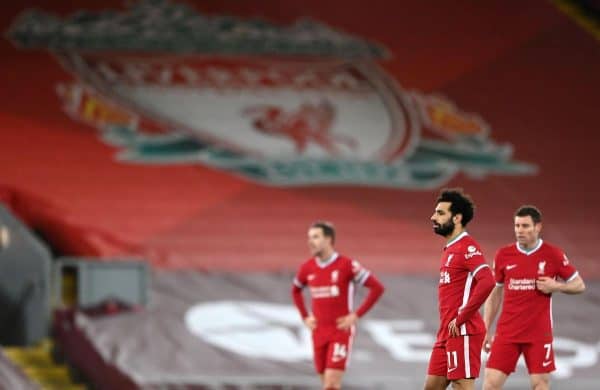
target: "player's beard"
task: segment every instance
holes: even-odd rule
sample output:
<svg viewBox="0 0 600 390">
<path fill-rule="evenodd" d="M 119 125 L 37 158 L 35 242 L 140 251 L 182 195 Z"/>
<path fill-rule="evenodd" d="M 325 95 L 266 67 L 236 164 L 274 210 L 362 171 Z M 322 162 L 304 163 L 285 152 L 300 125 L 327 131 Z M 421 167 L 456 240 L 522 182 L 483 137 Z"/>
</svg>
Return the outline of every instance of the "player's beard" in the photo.
<svg viewBox="0 0 600 390">
<path fill-rule="evenodd" d="M 451 235 L 453 233 L 455 226 L 455 225 L 451 218 L 449 221 L 444 224 L 434 224 L 434 232 L 439 235 L 442 235 L 443 237 L 447 237 Z"/>
</svg>

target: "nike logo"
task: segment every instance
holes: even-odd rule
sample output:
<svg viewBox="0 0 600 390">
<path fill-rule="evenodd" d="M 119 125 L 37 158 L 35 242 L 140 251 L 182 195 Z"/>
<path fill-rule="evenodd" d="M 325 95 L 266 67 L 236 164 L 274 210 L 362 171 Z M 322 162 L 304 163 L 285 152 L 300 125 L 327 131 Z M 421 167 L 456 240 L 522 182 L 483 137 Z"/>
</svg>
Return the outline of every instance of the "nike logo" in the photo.
<svg viewBox="0 0 600 390">
<path fill-rule="evenodd" d="M 515 264 L 511 264 L 513 265 L 508 265 L 506 266 L 506 270 L 510 270 L 516 267 L 517 265 Z"/>
<path fill-rule="evenodd" d="M 457 369 L 459 367 L 456 367 L 452 368 L 448 368 L 447 371 L 449 373 Z"/>
<path fill-rule="evenodd" d="M 544 362 L 542 363 L 543 367 L 546 367 L 552 363 L 552 361 L 546 361 L 548 362 Z"/>
<path fill-rule="evenodd" d="M 310 274 L 307 276 L 307 280 L 311 281 L 312 280 L 316 277 L 315 276 L 314 274 Z"/>
</svg>

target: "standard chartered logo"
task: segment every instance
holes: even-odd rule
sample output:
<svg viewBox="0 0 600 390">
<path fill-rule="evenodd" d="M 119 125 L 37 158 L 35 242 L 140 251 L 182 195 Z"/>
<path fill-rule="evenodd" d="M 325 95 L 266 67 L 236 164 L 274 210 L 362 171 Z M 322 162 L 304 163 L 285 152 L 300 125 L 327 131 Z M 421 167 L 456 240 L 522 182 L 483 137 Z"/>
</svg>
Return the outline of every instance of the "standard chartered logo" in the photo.
<svg viewBox="0 0 600 390">
<path fill-rule="evenodd" d="M 509 284 L 508 288 L 511 290 L 535 290 L 536 288 L 536 279 L 527 279 L 529 278 L 517 279 L 511 278 L 509 282 Z"/>
<path fill-rule="evenodd" d="M 190 308 L 185 315 L 185 323 L 190 332 L 205 342 L 233 353 L 251 358 L 267 359 L 291 363 L 312 360 L 312 348 L 310 332 L 304 327 L 296 310 L 292 305 L 250 301 L 219 301 L 198 304 Z M 360 322 L 361 333 L 369 337 L 373 344 L 366 349 L 382 348 L 388 354 L 361 353 L 362 360 L 387 359 L 409 363 L 427 363 L 435 336 L 425 330 L 425 322 L 418 319 L 397 319 L 393 320 L 365 319 Z M 597 364 L 600 344 L 592 344 L 562 337 L 556 337 L 554 343 L 556 370 L 553 375 L 559 378 L 568 378 L 574 375 L 574 369 L 591 367 Z M 482 352 L 482 360 L 486 361 L 487 355 Z M 518 365 L 525 365 L 521 358 Z"/>
</svg>

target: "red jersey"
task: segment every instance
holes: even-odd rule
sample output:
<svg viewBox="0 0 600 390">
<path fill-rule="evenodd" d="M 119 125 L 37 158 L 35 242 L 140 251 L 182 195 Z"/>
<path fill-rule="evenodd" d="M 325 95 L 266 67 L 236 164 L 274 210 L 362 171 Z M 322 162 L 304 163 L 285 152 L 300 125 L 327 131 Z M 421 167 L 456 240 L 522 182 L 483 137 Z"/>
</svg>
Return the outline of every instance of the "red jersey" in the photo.
<svg viewBox="0 0 600 390">
<path fill-rule="evenodd" d="M 553 278 L 559 277 L 567 282 L 577 277 L 578 273 L 562 250 L 558 248 L 545 243 L 540 239 L 536 247 L 528 251 L 523 250 L 515 243 L 502 248 L 497 252 L 494 262 L 494 275 L 498 286 L 504 286 L 502 311 L 497 325 L 496 336 L 506 341 L 515 342 L 530 342 L 542 340 L 552 341 L 551 294 L 545 294 L 536 289 L 536 279 L 540 276 L 547 276 Z"/>
<path fill-rule="evenodd" d="M 474 277 L 481 269 L 488 267 L 477 242 L 464 231 L 445 246 L 441 259 L 438 295 L 440 320 L 440 326 L 437 336 L 436 345 L 443 345 L 449 336 L 448 325 L 466 305 L 477 283 Z M 460 335 L 474 335 L 487 332 L 482 317 L 477 310 L 460 328 Z"/>
<path fill-rule="evenodd" d="M 354 283 L 362 284 L 369 278 L 370 272 L 363 268 L 358 261 L 349 258 L 336 253 L 328 260 L 323 263 L 312 257 L 302 264 L 294 280 L 294 285 L 300 288 L 308 286 L 312 300 L 312 311 L 317 321 L 317 327 L 336 327 L 336 319 L 349 314 L 352 310 L 354 290 Z"/>
</svg>

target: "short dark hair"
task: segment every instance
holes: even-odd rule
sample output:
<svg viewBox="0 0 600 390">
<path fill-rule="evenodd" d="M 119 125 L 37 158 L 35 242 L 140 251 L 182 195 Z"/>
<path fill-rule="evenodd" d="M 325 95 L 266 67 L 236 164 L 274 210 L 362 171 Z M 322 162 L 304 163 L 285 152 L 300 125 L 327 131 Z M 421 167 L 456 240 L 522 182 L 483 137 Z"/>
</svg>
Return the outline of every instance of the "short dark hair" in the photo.
<svg viewBox="0 0 600 390">
<path fill-rule="evenodd" d="M 458 214 L 462 214 L 462 226 L 465 227 L 472 219 L 474 215 L 475 206 L 470 196 L 464 193 L 462 188 L 446 189 L 442 189 L 437 200 L 437 203 L 442 202 L 451 202 L 450 211 L 453 216 Z"/>
<path fill-rule="evenodd" d="M 316 221 L 309 227 L 314 228 L 320 228 L 322 231 L 324 236 L 326 237 L 330 237 L 331 239 L 332 245 L 335 241 L 335 230 L 334 226 L 331 222 L 325 221 Z"/>
<path fill-rule="evenodd" d="M 530 216 L 535 225 L 536 224 L 542 222 L 542 215 L 539 209 L 536 207 L 532 205 L 523 205 L 517 209 L 514 215 L 516 217 L 523 217 Z"/>
</svg>

